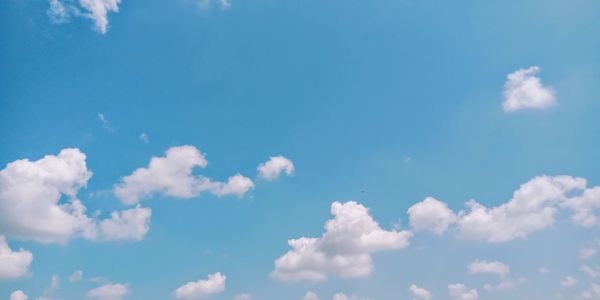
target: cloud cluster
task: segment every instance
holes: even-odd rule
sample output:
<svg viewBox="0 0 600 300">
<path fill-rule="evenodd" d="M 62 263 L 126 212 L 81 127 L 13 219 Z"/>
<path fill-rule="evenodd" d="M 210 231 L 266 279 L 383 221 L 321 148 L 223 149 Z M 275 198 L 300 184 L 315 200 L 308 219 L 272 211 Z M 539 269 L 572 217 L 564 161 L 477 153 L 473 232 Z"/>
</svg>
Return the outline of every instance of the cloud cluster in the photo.
<svg viewBox="0 0 600 300">
<path fill-rule="evenodd" d="M 325 223 L 325 233 L 319 238 L 309 238 L 305 237 L 289 240 L 288 243 L 292 249 L 275 261 L 275 270 L 270 274 L 275 278 L 286 281 L 323 281 L 330 275 L 346 278 L 352 278 L 368 276 L 373 270 L 371 254 L 377 252 L 399 249 L 407 247 L 412 233 L 408 231 L 385 230 L 370 216 L 367 208 L 357 202 L 351 201 L 346 203 L 334 202 L 331 206 L 331 212 L 335 217 Z"/>
<path fill-rule="evenodd" d="M 50 6 L 48 10 L 48 14 L 51 20 L 56 23 L 64 23 L 69 21 L 71 16 L 80 17 L 90 19 L 94 22 L 94 28 L 98 31 L 103 34 L 107 32 L 109 24 L 108 18 L 108 14 L 112 12 L 118 13 L 121 0 L 49 0 Z"/>
<path fill-rule="evenodd" d="M 533 232 L 546 228 L 554 223 L 556 216 L 560 208 L 566 208 L 572 211 L 572 219 L 577 225 L 589 227 L 598 224 L 596 211 L 600 206 L 600 187 L 588 188 L 586 180 L 582 178 L 569 176 L 538 176 L 521 185 L 519 189 L 514 192 L 512 199 L 496 207 L 487 207 L 474 200 L 466 202 L 467 209 L 455 214 L 447 208 L 446 204 L 432 198 L 428 198 L 412 206 L 408 211 L 411 226 L 416 230 L 430 230 L 438 234 L 445 232 L 451 224 L 457 225 L 458 237 L 467 240 L 482 240 L 491 243 L 498 243 L 526 237 Z"/>
<path fill-rule="evenodd" d="M 0 235 L 0 280 L 13 279 L 18 278 L 24 276 L 28 274 L 29 267 L 33 259 L 33 255 L 28 251 L 21 249 L 17 251 L 13 251 L 6 242 L 5 237 Z"/>
<path fill-rule="evenodd" d="M 208 275 L 208 279 L 189 282 L 180 287 L 175 290 L 174 294 L 177 299 L 183 299 L 188 300 L 199 299 L 223 292 L 225 289 L 226 280 L 226 276 L 222 275 L 220 272 Z"/>
<path fill-rule="evenodd" d="M 254 188 L 254 183 L 248 178 L 238 174 L 232 176 L 225 182 L 219 182 L 193 173 L 195 168 L 205 168 L 208 163 L 204 155 L 194 146 L 185 145 L 169 148 L 164 157 L 153 157 L 148 166 L 135 170 L 131 175 L 123 177 L 121 182 L 115 186 L 114 192 L 121 201 L 127 204 L 134 204 L 157 193 L 171 197 L 185 199 L 195 197 L 204 192 L 209 192 L 217 196 L 234 195 L 239 197 Z"/>
<path fill-rule="evenodd" d="M 535 65 L 526 69 L 520 69 L 508 75 L 504 88 L 504 98 L 503 107 L 504 111 L 509 112 L 525 109 L 541 109 L 556 105 L 555 92 L 553 88 L 543 85 L 540 78 L 536 76 L 541 69 Z"/>
</svg>

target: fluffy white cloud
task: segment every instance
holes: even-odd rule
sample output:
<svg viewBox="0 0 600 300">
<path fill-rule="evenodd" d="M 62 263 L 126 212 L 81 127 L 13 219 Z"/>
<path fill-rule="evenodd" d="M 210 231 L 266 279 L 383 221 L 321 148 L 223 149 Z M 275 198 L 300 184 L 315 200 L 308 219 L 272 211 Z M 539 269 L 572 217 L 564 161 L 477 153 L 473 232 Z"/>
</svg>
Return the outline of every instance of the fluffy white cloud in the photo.
<svg viewBox="0 0 600 300">
<path fill-rule="evenodd" d="M 571 287 L 575 286 L 578 282 L 579 281 L 575 278 L 571 276 L 566 276 L 561 282 L 561 286 L 566 287 Z"/>
<path fill-rule="evenodd" d="M 414 284 L 412 284 L 409 288 L 410 293 L 412 294 L 414 298 L 412 299 L 429 300 L 433 298 L 433 297 L 432 293 L 427 290 L 423 288 L 421 288 Z"/>
<path fill-rule="evenodd" d="M 83 277 L 83 271 L 81 270 L 77 270 L 69 276 L 69 281 L 72 282 L 76 282 L 80 281 Z"/>
<path fill-rule="evenodd" d="M 316 293 L 309 291 L 307 291 L 303 298 L 303 300 L 319 300 L 319 298 Z"/>
<path fill-rule="evenodd" d="M 115 211 L 111 213 L 111 218 L 103 220 L 99 224 L 99 239 L 104 240 L 131 240 L 138 241 L 143 239 L 149 229 L 149 224 L 151 216 L 151 209 L 147 208 L 143 208 L 138 205 L 134 208 L 121 211 Z"/>
<path fill-rule="evenodd" d="M 28 297 L 24 292 L 20 290 L 15 290 L 17 291 L 12 292 L 10 296 L 9 300 L 27 300 L 28 298 Z"/>
<path fill-rule="evenodd" d="M 31 252 L 21 249 L 19 251 L 15 251 L 11 250 L 5 239 L 5 237 L 0 235 L 0 280 L 9 279 L 13 279 L 21 277 L 27 275 L 29 267 L 33 259 L 33 256 Z"/>
<path fill-rule="evenodd" d="M 245 294 L 240 294 L 235 296 L 234 300 L 251 300 L 252 298 L 249 294 L 243 293 Z"/>
<path fill-rule="evenodd" d="M 469 273 L 474 274 L 491 274 L 496 275 L 502 277 L 506 275 L 510 272 L 510 267 L 503 263 L 498 261 L 494 261 L 476 260 L 468 265 L 468 269 Z"/>
<path fill-rule="evenodd" d="M 199 299 L 223 292 L 225 289 L 226 277 L 220 273 L 216 273 L 209 275 L 207 280 L 200 280 L 193 282 L 189 282 L 175 290 L 175 297 L 178 299 Z"/>
<path fill-rule="evenodd" d="M 294 173 L 295 168 L 293 162 L 287 158 L 283 156 L 277 156 L 273 157 L 270 157 L 268 161 L 259 165 L 257 169 L 260 177 L 266 180 L 272 181 L 278 178 L 283 171 L 288 176 Z"/>
<path fill-rule="evenodd" d="M 412 228 L 417 231 L 422 230 L 430 230 L 439 235 L 445 232 L 452 223 L 456 222 L 457 216 L 448 208 L 447 204 L 431 197 L 428 197 L 422 201 L 415 204 L 408 209 L 409 221 Z"/>
<path fill-rule="evenodd" d="M 594 212 L 600 207 L 600 187 L 595 187 L 586 189 L 578 196 L 573 197 L 567 200 L 563 205 L 565 207 L 571 209 L 574 213 L 571 219 L 577 224 L 584 227 L 591 227 L 598 224 L 599 218 Z"/>
<path fill-rule="evenodd" d="M 9 163 L 0 173 L 0 230 L 8 236 L 19 239 L 33 240 L 44 243 L 59 242 L 64 242 L 76 234 L 91 235 L 93 228 L 91 220 L 85 215 L 85 207 L 76 197 L 77 191 L 86 185 L 92 174 L 87 168 L 85 160 L 86 156 L 78 149 L 63 149 L 57 156 L 48 155 L 38 161 L 30 161 L 26 159 L 19 160 Z M 60 203 L 62 196 L 69 198 L 68 202 Z"/>
<path fill-rule="evenodd" d="M 286 281 L 321 281 L 326 279 L 328 275 L 332 275 L 344 278 L 351 278 L 368 276 L 373 270 L 371 254 L 376 252 L 400 249 L 408 246 L 412 233 L 408 231 L 384 230 L 371 217 L 367 208 L 357 202 L 351 201 L 346 203 L 334 202 L 331 206 L 331 212 L 335 217 L 325 223 L 325 233 L 319 238 L 303 238 L 289 240 L 288 243 L 292 249 L 275 261 L 275 270 L 270 274 L 275 278 Z"/>
<path fill-rule="evenodd" d="M 536 76 L 539 72 L 540 68 L 535 66 L 524 69 L 520 69 L 508 75 L 504 88 L 504 98 L 503 107 L 504 111 L 509 112 L 525 109 L 541 109 L 556 105 L 555 93 L 552 87 L 546 86 L 543 85 L 540 78 Z"/>
<path fill-rule="evenodd" d="M 94 23 L 94 28 L 103 34 L 107 32 L 109 24 L 108 18 L 108 14 L 112 12 L 118 12 L 121 0 L 79 0 L 77 4 L 75 0 L 49 0 L 50 6 L 48 10 L 48 14 L 53 22 L 58 23 L 62 23 L 67 22 L 70 18 L 70 16 L 82 17 L 91 19 Z"/>
<path fill-rule="evenodd" d="M 100 300 L 118 300 L 123 299 L 126 295 L 132 293 L 128 284 L 107 284 L 93 289 L 87 292 L 87 297 Z"/>
<path fill-rule="evenodd" d="M 201 193 L 207 191 L 217 196 L 234 195 L 241 196 L 254 187 L 253 181 L 239 174 L 229 177 L 228 182 L 216 182 L 206 177 L 193 175 L 193 168 L 204 168 L 208 163 L 204 155 L 194 146 L 185 145 L 169 148 L 164 157 L 153 157 L 147 167 L 137 169 L 130 175 L 123 178 L 121 183 L 115 186 L 114 191 L 118 198 L 127 204 L 134 204 L 156 193 L 161 193 L 167 196 L 186 199 L 197 196 Z"/>
<path fill-rule="evenodd" d="M 479 297 L 478 291 L 474 289 L 468 290 L 468 289 L 465 285 L 458 283 L 456 284 L 452 284 L 448 285 L 449 294 L 453 300 L 477 300 Z"/>
<path fill-rule="evenodd" d="M 467 202 L 468 212 L 459 212 L 459 237 L 474 240 L 485 240 L 491 243 L 505 242 L 518 238 L 525 238 L 531 233 L 545 228 L 554 223 L 554 219 L 558 209 L 556 205 L 567 200 L 569 194 L 575 191 L 584 189 L 586 184 L 585 179 L 568 176 L 540 176 L 532 179 L 515 191 L 512 198 L 508 202 L 496 207 L 489 208 L 482 205 L 473 200 Z"/>
<path fill-rule="evenodd" d="M 32 240 L 43 243 L 64 243 L 73 237 L 80 236 L 90 240 L 141 239 L 148 229 L 148 224 L 150 216 L 150 209 L 138 207 L 134 209 L 113 213 L 111 218 L 100 222 L 87 216 L 85 207 L 81 201 L 77 199 L 77 192 L 85 186 L 93 173 L 87 169 L 86 156 L 78 149 L 62 149 L 58 155 L 47 155 L 38 161 L 32 161 L 25 159 L 15 161 L 8 164 L 5 169 L 0 170 L 0 232 L 10 237 L 25 240 Z"/>
</svg>

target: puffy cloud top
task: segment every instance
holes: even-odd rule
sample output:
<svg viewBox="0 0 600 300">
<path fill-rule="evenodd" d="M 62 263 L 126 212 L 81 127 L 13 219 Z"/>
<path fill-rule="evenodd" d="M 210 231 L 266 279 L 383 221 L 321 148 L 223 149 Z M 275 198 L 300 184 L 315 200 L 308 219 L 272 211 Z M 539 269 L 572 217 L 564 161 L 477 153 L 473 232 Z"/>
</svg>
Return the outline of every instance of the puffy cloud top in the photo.
<svg viewBox="0 0 600 300">
<path fill-rule="evenodd" d="M 205 298 L 206 297 L 223 292 L 225 290 L 226 276 L 222 275 L 222 274 L 218 272 L 211 275 L 209 275 L 207 280 L 200 280 L 192 282 L 189 282 L 180 287 L 175 290 L 175 297 L 178 299 L 184 299 L 188 300 Z"/>
</svg>

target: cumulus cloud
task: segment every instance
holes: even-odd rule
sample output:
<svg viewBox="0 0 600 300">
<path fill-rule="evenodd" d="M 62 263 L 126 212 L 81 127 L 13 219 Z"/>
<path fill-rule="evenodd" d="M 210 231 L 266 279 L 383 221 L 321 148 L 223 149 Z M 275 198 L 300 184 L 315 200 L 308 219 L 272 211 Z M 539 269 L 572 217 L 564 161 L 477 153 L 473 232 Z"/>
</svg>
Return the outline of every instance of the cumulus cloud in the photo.
<svg viewBox="0 0 600 300">
<path fill-rule="evenodd" d="M 107 32 L 109 24 L 108 18 L 108 14 L 112 12 L 118 12 L 121 0 L 53 0 L 49 0 L 50 6 L 48 10 L 48 14 L 53 22 L 58 23 L 63 23 L 69 21 L 70 16 L 80 17 L 90 19 L 94 22 L 94 28 L 98 31 L 103 34 Z"/>
<path fill-rule="evenodd" d="M 492 243 L 503 242 L 519 238 L 525 238 L 531 233 L 545 228 L 553 224 L 557 210 L 556 205 L 568 199 L 568 195 L 574 191 L 584 189 L 586 183 L 584 179 L 567 176 L 539 176 L 530 180 L 513 193 L 513 197 L 508 202 L 496 207 L 488 208 L 472 200 L 467 203 L 469 211 L 460 213 L 458 222 L 459 228 L 459 236 L 465 239 L 485 240 Z"/>
<path fill-rule="evenodd" d="M 175 290 L 175 297 L 178 299 L 184 299 L 189 300 L 205 298 L 209 296 L 223 292 L 225 289 L 226 280 L 226 276 L 222 275 L 222 274 L 218 272 L 213 274 L 209 275 L 207 280 L 201 280 L 189 282 Z"/>
<path fill-rule="evenodd" d="M 140 240 L 147 231 L 150 214 L 150 209 L 138 207 L 120 212 L 113 212 L 111 218 L 100 222 L 86 215 L 86 209 L 82 202 L 77 198 L 78 191 L 86 185 L 93 173 L 87 169 L 85 154 L 78 149 L 62 149 L 58 155 L 48 155 L 34 162 L 24 158 L 10 163 L 0 173 L 0 232 L 10 237 L 23 240 L 31 240 L 43 243 L 64 243 L 73 237 L 80 236 L 90 240 L 108 240 L 123 239 Z"/>
<path fill-rule="evenodd" d="M 69 276 L 69 281 L 72 282 L 77 282 L 81 280 L 83 276 L 83 271 L 81 270 L 77 270 Z"/>
<path fill-rule="evenodd" d="M 119 300 L 123 299 L 126 295 L 132 293 L 128 284 L 106 284 L 88 291 L 87 296 L 89 298 L 100 300 Z"/>
<path fill-rule="evenodd" d="M 10 294 L 10 296 L 9 300 L 27 300 L 28 298 L 28 297 L 24 292 L 20 290 L 16 290 Z"/>
<path fill-rule="evenodd" d="M 480 297 L 477 291 L 478 290 L 472 289 L 469 290 L 464 284 L 456 283 L 458 284 L 452 284 L 448 285 L 448 288 L 449 294 L 453 300 L 476 300 Z"/>
<path fill-rule="evenodd" d="M 33 259 L 33 256 L 31 252 L 21 249 L 17 251 L 13 251 L 9 246 L 6 241 L 5 237 L 0 235 L 0 280 L 13 279 L 19 278 L 24 276 L 28 274 L 29 267 Z"/>
<path fill-rule="evenodd" d="M 468 265 L 468 269 L 469 273 L 474 274 L 491 274 L 496 275 L 502 277 L 506 275 L 510 272 L 510 267 L 503 263 L 498 261 L 494 261 L 476 260 Z"/>
<path fill-rule="evenodd" d="M 385 230 L 370 216 L 367 208 L 357 202 L 351 201 L 346 203 L 334 202 L 331 206 L 331 212 L 335 217 L 325 223 L 325 233 L 319 238 L 309 238 L 305 237 L 289 240 L 288 243 L 292 249 L 275 261 L 275 270 L 270 274 L 275 278 L 286 281 L 323 281 L 330 275 L 345 278 L 367 277 L 373 270 L 371 253 L 400 249 L 408 246 L 412 233 L 408 231 Z"/>
<path fill-rule="evenodd" d="M 561 286 L 566 287 L 571 287 L 575 286 L 578 282 L 579 281 L 575 278 L 571 276 L 566 276 L 561 282 Z"/>
<path fill-rule="evenodd" d="M 257 169 L 260 178 L 271 181 L 277 179 L 283 171 L 287 176 L 292 175 L 295 169 L 293 162 L 287 158 L 283 156 L 276 156 L 274 157 L 270 157 L 268 161 L 259 165 Z"/>
<path fill-rule="evenodd" d="M 332 299 L 335 300 L 368 300 L 368 299 L 357 296 L 356 295 L 348 296 L 346 294 L 342 293 L 335 293 Z"/>
<path fill-rule="evenodd" d="M 303 298 L 303 300 L 320 300 L 316 293 L 309 291 L 307 291 Z"/>
<path fill-rule="evenodd" d="M 99 239 L 104 240 L 131 240 L 138 241 L 143 239 L 149 229 L 149 224 L 151 216 L 151 209 L 147 208 L 142 208 L 139 204 L 134 208 L 121 211 L 115 211 L 111 213 L 111 218 L 103 220 L 99 224 L 99 230 L 100 234 Z"/>
<path fill-rule="evenodd" d="M 423 288 L 421 288 L 414 284 L 412 284 L 409 288 L 410 293 L 413 295 L 413 299 L 416 300 L 431 300 L 433 297 L 432 293 L 427 290 Z"/>
<path fill-rule="evenodd" d="M 559 210 L 564 208 L 572 211 L 571 218 L 575 224 L 585 227 L 591 227 L 598 224 L 597 210 L 600 209 L 600 186 L 587 188 L 587 182 L 584 178 L 568 176 L 538 176 L 521 185 L 513 194 L 512 198 L 506 202 L 494 207 L 487 207 L 474 200 L 469 200 L 466 204 L 467 209 L 460 211 L 456 215 L 448 209 L 446 204 L 433 198 L 428 198 L 412 206 L 408 211 L 411 226 L 416 230 L 422 230 L 427 229 L 439 234 L 445 232 L 449 226 L 456 225 L 458 237 L 467 240 L 482 240 L 491 243 L 507 242 L 516 239 L 526 239 L 529 234 L 546 228 L 552 225 Z"/>
<path fill-rule="evenodd" d="M 450 225 L 456 222 L 457 216 L 448 208 L 447 204 L 431 197 L 428 197 L 420 202 L 415 204 L 408 209 L 410 226 L 416 231 L 425 230 L 430 230 L 436 234 L 440 235 L 446 231 Z"/>
<path fill-rule="evenodd" d="M 504 88 L 504 98 L 503 107 L 504 111 L 509 112 L 525 109 L 541 109 L 556 105 L 555 93 L 554 89 L 551 87 L 543 85 L 540 78 L 536 76 L 541 69 L 535 65 L 526 69 L 520 69 L 508 75 Z"/>
<path fill-rule="evenodd" d="M 217 196 L 234 195 L 240 197 L 253 188 L 254 184 L 250 179 L 239 174 L 229 177 L 227 182 L 218 182 L 206 177 L 193 174 L 194 168 L 204 168 L 208 163 L 204 155 L 194 146 L 187 145 L 169 148 L 164 157 L 153 157 L 147 167 L 137 169 L 130 175 L 123 178 L 121 183 L 115 186 L 114 191 L 118 198 L 126 204 L 134 204 L 157 193 L 172 197 L 185 199 L 197 196 L 204 192 L 209 192 Z"/>
</svg>

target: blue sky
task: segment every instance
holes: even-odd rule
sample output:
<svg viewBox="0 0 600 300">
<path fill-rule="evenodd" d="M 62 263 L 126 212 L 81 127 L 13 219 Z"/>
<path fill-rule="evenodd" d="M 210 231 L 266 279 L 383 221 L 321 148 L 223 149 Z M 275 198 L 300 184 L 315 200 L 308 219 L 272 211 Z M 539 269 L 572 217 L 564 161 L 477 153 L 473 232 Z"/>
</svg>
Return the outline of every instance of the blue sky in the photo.
<svg viewBox="0 0 600 300">
<path fill-rule="evenodd" d="M 0 299 L 26 299 L 13 293 L 19 289 L 31 299 L 176 299 L 310 299 L 309 290 L 322 299 L 492 299 L 600 299 L 600 243 L 594 211 L 600 208 L 600 155 L 600 26 L 600 3 L 593 1 L 305 1 L 75 0 L 0 1 L 0 233 L 9 252 L 0 250 Z M 287 240 L 309 237 L 316 253 L 294 252 Z M 478 215 L 465 203 L 472 198 L 489 209 Z M 337 257 L 365 270 L 354 272 L 335 263 Z M 79 203 L 87 209 L 82 217 L 74 219 Z M 289 254 L 303 259 L 295 265 L 284 259 Z M 81 269 L 81 279 L 71 282 L 68 276 Z M 522 184 L 529 193 L 512 197 Z M 276 175 L 258 172 L 261 163 Z M 118 195 L 118 186 L 137 196 Z M 153 157 L 163 164 L 153 169 L 149 164 Z M 189 282 L 190 293 L 175 292 Z M 148 176 L 134 175 L 139 168 Z M 334 217 L 332 207 L 342 209 Z"/>
</svg>

